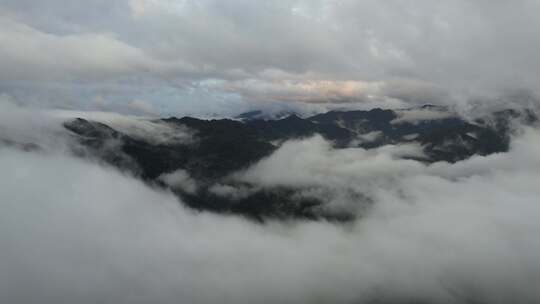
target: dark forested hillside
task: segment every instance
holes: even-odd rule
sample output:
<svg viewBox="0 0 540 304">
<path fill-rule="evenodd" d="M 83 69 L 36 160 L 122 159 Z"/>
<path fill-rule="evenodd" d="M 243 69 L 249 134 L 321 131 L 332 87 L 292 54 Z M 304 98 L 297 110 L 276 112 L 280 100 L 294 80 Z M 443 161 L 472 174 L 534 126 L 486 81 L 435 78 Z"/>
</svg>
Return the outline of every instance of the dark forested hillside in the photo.
<svg viewBox="0 0 540 304">
<path fill-rule="evenodd" d="M 271 217 L 288 218 L 314 218 L 323 217 L 328 219 L 345 220 L 353 216 L 349 214 L 328 214 L 319 207 L 325 204 L 324 198 L 307 198 L 296 195 L 298 189 L 285 187 L 259 187 L 248 182 L 235 180 L 232 176 L 235 172 L 246 169 L 276 151 L 282 143 L 290 140 L 307 138 L 318 134 L 331 143 L 337 149 L 353 148 L 372 149 L 386 145 L 417 144 L 423 151 L 423 155 L 412 158 L 427 164 L 440 161 L 455 162 L 466 159 L 476 154 L 483 155 L 507 151 L 509 147 L 511 122 L 517 119 L 530 123 L 538 120 L 532 112 L 503 111 L 475 120 L 466 120 L 443 109 L 423 108 L 398 111 L 375 109 L 368 111 L 334 111 L 306 118 L 302 118 L 294 114 L 284 118 L 275 120 L 256 119 L 247 114 L 243 116 L 251 119 L 235 120 L 228 119 L 214 120 L 205 120 L 187 117 L 162 119 L 153 122 L 182 130 L 189 129 L 194 135 L 194 140 L 189 142 L 162 142 L 158 143 L 128 135 L 105 124 L 79 118 L 65 123 L 64 127 L 69 130 L 78 144 L 73 147 L 77 154 L 93 157 L 139 176 L 146 181 L 172 190 L 188 205 L 194 208 L 220 212 L 241 214 L 259 220 Z M 242 190 L 242 195 L 231 196 L 215 190 L 216 186 Z M 358 198 L 359 204 L 369 204 L 369 198 L 360 194 Z M 186 182 L 197 186 L 185 188 Z"/>
</svg>

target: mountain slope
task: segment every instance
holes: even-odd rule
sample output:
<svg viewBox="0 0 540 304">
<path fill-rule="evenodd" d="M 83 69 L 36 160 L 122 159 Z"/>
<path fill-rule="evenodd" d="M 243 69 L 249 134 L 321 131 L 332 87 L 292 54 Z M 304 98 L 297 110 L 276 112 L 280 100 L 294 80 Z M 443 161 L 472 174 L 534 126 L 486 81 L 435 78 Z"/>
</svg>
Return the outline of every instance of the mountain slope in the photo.
<svg viewBox="0 0 540 304">
<path fill-rule="evenodd" d="M 104 124 L 79 118 L 65 123 L 64 127 L 69 130 L 78 144 L 73 147 L 79 155 L 90 156 L 137 175 L 147 182 L 171 189 L 188 205 L 196 209 L 239 214 L 260 220 L 271 217 L 288 218 L 324 218 L 336 220 L 347 220 L 352 215 L 345 213 L 329 213 L 324 211 L 325 198 L 296 195 L 304 189 L 290 187 L 263 187 L 249 182 L 235 180 L 234 174 L 251 166 L 276 151 L 282 143 L 288 140 L 306 138 L 319 134 L 332 143 L 334 149 L 353 148 L 374 149 L 385 145 L 416 144 L 422 147 L 424 156 L 413 157 L 425 163 L 441 161 L 454 162 L 466 159 L 476 154 L 483 155 L 508 151 L 512 120 L 521 119 L 530 124 L 538 119 L 533 112 L 502 111 L 475 121 L 469 121 L 440 109 L 422 108 L 398 111 L 375 109 L 368 111 L 334 111 L 303 119 L 295 115 L 277 120 L 266 120 L 254 119 L 243 122 L 229 119 L 205 120 L 187 117 L 162 119 L 152 122 L 181 130 L 189 129 L 194 135 L 194 140 L 187 142 L 154 142 L 131 136 Z M 369 198 L 356 193 L 360 204 L 369 204 Z"/>
</svg>

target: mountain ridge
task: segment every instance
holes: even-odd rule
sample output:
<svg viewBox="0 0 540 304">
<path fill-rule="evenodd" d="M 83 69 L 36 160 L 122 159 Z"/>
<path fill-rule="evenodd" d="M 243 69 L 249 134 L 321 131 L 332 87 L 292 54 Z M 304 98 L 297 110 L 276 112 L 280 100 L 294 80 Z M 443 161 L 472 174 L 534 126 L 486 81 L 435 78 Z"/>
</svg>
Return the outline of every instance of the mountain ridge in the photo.
<svg viewBox="0 0 540 304">
<path fill-rule="evenodd" d="M 194 143 L 166 143 L 156 144 L 131 137 L 104 124 L 78 118 L 64 123 L 64 127 L 69 130 L 77 142 L 93 157 L 139 176 L 145 181 L 170 189 L 189 206 L 195 209 L 226 213 L 239 214 L 259 221 L 268 218 L 299 218 L 314 219 L 322 217 L 331 220 L 350 220 L 350 214 L 330 214 L 321 212 L 319 207 L 325 204 L 324 199 L 312 198 L 306 199 L 298 198 L 297 189 L 284 187 L 264 188 L 231 179 L 233 173 L 246 169 L 275 152 L 283 142 L 311 137 L 318 134 L 331 143 L 333 149 L 355 148 L 372 149 L 384 146 L 415 143 L 421 146 L 425 157 L 415 159 L 428 164 L 441 161 L 457 162 L 475 155 L 486 155 L 509 151 L 512 119 L 521 119 L 530 124 L 538 120 L 534 112 L 501 111 L 482 119 L 468 121 L 452 113 L 447 115 L 430 107 L 407 113 L 392 110 L 374 109 L 367 111 L 333 111 L 304 118 L 294 114 L 277 120 L 258 119 L 245 121 L 230 119 L 215 119 L 207 120 L 188 117 L 159 119 L 152 122 L 180 128 L 187 128 L 195 134 Z M 162 176 L 179 172 L 192 179 L 198 186 L 196 191 L 190 191 L 164 182 Z M 245 189 L 246 196 L 232 198 L 215 191 L 216 184 L 237 189 Z M 369 204 L 369 198 L 359 199 Z M 116 145 L 109 145 L 112 140 Z"/>
</svg>

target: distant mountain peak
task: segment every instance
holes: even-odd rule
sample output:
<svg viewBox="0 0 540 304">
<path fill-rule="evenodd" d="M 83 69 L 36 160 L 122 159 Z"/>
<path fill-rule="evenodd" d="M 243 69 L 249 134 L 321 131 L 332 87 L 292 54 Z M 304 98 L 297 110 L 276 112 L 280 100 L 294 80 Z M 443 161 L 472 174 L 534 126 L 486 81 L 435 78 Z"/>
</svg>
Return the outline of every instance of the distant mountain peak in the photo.
<svg viewBox="0 0 540 304">
<path fill-rule="evenodd" d="M 249 112 L 241 113 L 233 118 L 244 122 L 248 121 L 259 120 L 279 120 L 287 117 L 291 115 L 297 115 L 299 114 L 291 110 L 271 111 L 258 110 L 248 111 Z"/>
<path fill-rule="evenodd" d="M 292 114 L 291 114 L 284 118 L 280 119 L 281 120 L 287 120 L 291 121 L 298 120 L 304 120 L 300 117 L 295 113 L 294 113 Z"/>
</svg>

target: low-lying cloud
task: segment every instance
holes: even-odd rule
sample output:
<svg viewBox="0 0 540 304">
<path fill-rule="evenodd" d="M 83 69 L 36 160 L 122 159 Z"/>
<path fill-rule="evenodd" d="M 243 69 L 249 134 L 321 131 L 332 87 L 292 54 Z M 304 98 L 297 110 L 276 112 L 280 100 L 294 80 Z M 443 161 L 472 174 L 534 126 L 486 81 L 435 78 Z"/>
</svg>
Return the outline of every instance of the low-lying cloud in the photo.
<svg viewBox="0 0 540 304">
<path fill-rule="evenodd" d="M 258 224 L 237 217 L 195 212 L 186 208 L 171 193 L 152 187 L 116 170 L 68 155 L 64 151 L 25 152 L 9 147 L 0 149 L 0 209 L 0 301 L 8 303 L 96 303 L 336 303 L 405 302 L 410 301 L 444 303 L 534 303 L 540 301 L 537 287 L 540 281 L 540 243 L 536 237 L 539 230 L 540 132 L 536 129 L 524 129 L 513 142 L 509 153 L 479 156 L 455 164 L 437 163 L 429 166 L 399 157 L 419 153 L 415 146 L 389 146 L 374 150 L 351 149 L 335 150 L 320 137 L 286 143 L 274 154 L 239 175 L 262 187 L 280 183 L 291 186 L 315 186 L 334 191 L 349 189 L 368 195 L 373 201 L 357 221 L 343 225 L 324 222 L 270 222 Z M 353 195 L 338 197 L 350 207 L 358 203 Z"/>
<path fill-rule="evenodd" d="M 136 116 L 122 115 L 111 112 L 95 112 L 73 111 L 49 111 L 44 115 L 55 117 L 61 121 L 65 121 L 76 118 L 81 118 L 105 124 L 114 129 L 133 138 L 157 145 L 166 143 L 171 144 L 190 144 L 196 142 L 196 132 L 185 126 L 181 125 L 174 125 L 161 121 L 157 118 Z"/>
</svg>

